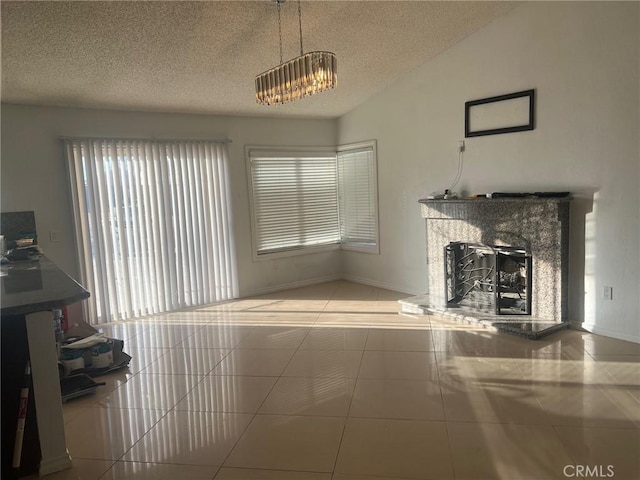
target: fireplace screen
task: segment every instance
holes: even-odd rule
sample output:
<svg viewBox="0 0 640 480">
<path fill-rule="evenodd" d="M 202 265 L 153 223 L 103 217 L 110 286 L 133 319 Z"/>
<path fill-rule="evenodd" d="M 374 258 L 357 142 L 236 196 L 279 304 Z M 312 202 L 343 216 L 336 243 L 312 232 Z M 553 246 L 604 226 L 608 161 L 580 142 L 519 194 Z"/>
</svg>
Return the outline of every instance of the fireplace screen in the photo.
<svg viewBox="0 0 640 480">
<path fill-rule="evenodd" d="M 532 260 L 525 248 L 517 247 L 492 246 L 474 243 L 452 242 L 445 249 L 445 293 L 448 307 L 463 307 L 499 315 L 531 315 L 531 266 Z"/>
</svg>

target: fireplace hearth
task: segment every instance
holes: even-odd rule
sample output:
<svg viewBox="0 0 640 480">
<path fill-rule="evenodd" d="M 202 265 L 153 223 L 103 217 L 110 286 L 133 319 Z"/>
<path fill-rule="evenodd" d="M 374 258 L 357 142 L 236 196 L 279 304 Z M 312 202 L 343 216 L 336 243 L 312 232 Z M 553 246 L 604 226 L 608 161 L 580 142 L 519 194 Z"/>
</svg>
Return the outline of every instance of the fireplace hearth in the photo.
<svg viewBox="0 0 640 480">
<path fill-rule="evenodd" d="M 479 323 L 489 328 L 535 339 L 567 326 L 568 254 L 569 216 L 570 198 L 525 197 L 521 198 L 493 198 L 438 200 L 420 200 L 423 217 L 426 223 L 428 293 L 399 301 L 404 312 L 417 314 L 436 314 L 470 323 Z"/>
</svg>

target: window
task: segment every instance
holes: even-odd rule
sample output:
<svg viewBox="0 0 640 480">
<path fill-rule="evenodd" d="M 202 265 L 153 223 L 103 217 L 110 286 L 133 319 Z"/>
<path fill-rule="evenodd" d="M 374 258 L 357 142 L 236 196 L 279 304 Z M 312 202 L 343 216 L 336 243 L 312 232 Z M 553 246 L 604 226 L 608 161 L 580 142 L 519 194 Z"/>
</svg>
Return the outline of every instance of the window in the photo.
<svg viewBox="0 0 640 480">
<path fill-rule="evenodd" d="M 337 156 L 338 181 L 339 189 L 339 205 L 340 235 L 343 248 L 347 249 L 379 253 L 378 241 L 377 182 L 376 146 L 374 141 L 365 143 L 342 146 L 338 147 Z"/>
<path fill-rule="evenodd" d="M 375 141 L 331 149 L 294 149 L 259 147 L 246 147 L 252 222 L 254 259 L 278 256 L 286 256 L 342 247 L 348 249 L 378 253 L 376 168 Z"/>
<path fill-rule="evenodd" d="M 257 256 L 312 247 L 314 248 L 331 245 L 336 246 L 340 243 L 338 220 L 337 195 L 337 176 L 334 152 L 297 152 L 253 150 L 249 149 L 250 189 L 253 207 L 252 211 L 254 232 L 254 252 Z"/>
<path fill-rule="evenodd" d="M 92 324 L 115 321 L 225 300 L 236 296 L 237 290 L 229 221 L 230 211 L 227 172 L 227 146 L 225 142 L 86 139 L 66 139 L 65 144 L 71 182 L 75 222 L 82 281 L 91 293 L 86 314 Z"/>
</svg>

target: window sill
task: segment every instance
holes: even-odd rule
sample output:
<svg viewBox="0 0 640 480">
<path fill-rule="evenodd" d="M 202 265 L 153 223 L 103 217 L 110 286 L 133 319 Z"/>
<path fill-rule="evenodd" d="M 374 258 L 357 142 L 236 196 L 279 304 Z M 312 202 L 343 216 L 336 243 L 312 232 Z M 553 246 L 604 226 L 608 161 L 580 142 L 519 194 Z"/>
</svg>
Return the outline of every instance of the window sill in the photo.
<svg viewBox="0 0 640 480">
<path fill-rule="evenodd" d="M 354 243 L 352 244 L 342 244 L 340 249 L 347 251 L 351 251 L 363 253 L 379 255 L 380 253 L 379 246 L 378 244 L 374 245 L 366 244 L 358 244 Z"/>
<path fill-rule="evenodd" d="M 296 256 L 313 254 L 326 252 L 340 249 L 342 247 L 338 244 L 333 244 L 329 245 L 325 245 L 304 247 L 286 250 L 276 251 L 259 254 L 255 250 L 253 253 L 253 261 L 256 262 Z"/>
</svg>

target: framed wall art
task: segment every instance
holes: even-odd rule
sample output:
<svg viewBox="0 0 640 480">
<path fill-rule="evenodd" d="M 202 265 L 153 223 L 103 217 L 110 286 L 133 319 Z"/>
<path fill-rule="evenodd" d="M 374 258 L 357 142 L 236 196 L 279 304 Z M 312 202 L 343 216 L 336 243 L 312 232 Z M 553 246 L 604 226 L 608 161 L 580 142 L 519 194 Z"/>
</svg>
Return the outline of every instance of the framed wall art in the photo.
<svg viewBox="0 0 640 480">
<path fill-rule="evenodd" d="M 517 132 L 535 129 L 535 91 L 531 89 L 513 93 L 465 102 L 465 137 L 481 136 Z"/>
</svg>

